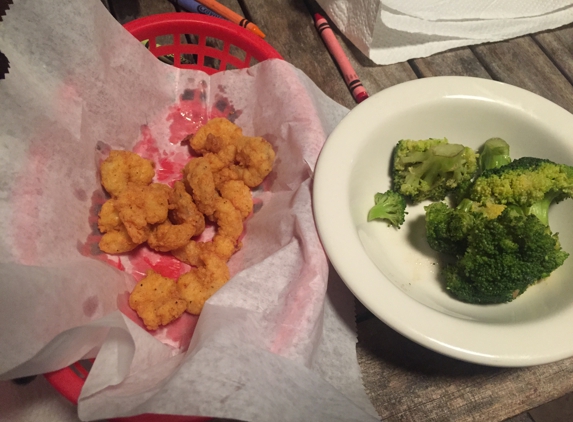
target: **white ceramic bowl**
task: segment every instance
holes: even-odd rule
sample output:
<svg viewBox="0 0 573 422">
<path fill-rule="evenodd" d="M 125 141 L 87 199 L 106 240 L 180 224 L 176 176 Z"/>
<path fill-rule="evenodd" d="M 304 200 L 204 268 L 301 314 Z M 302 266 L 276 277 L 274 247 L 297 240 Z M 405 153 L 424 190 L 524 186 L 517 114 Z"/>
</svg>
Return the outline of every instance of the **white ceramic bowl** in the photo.
<svg viewBox="0 0 573 422">
<path fill-rule="evenodd" d="M 319 157 L 315 173 L 313 199 L 317 227 L 325 249 L 334 267 L 356 297 L 376 316 L 403 335 L 435 351 L 470 362 L 498 366 L 526 366 L 546 363 L 573 356 L 573 255 L 547 279 L 531 287 L 513 302 L 499 305 L 472 305 L 455 300 L 446 293 L 439 280 L 439 255 L 428 246 L 425 236 L 424 203 L 409 208 L 405 224 L 397 231 L 382 221 L 366 222 L 367 212 L 374 203 L 374 194 L 390 189 L 390 163 L 392 148 L 401 139 L 447 138 L 452 143 L 461 143 L 477 149 L 490 137 L 501 137 L 510 143 L 512 157 L 535 156 L 573 165 L 573 115 L 548 100 L 525 90 L 490 80 L 465 77 L 434 77 L 407 82 L 382 91 L 360 104 L 345 117 L 329 137 Z M 559 233 L 563 249 L 573 254 L 573 199 L 553 206 L 550 211 L 550 227 Z"/>
</svg>

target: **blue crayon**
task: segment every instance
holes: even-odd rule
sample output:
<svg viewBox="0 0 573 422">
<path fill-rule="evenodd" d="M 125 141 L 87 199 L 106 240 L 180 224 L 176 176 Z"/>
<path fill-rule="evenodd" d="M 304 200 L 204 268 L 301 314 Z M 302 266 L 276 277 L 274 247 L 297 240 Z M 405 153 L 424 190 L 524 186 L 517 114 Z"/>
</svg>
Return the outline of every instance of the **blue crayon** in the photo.
<svg viewBox="0 0 573 422">
<path fill-rule="evenodd" d="M 215 12 L 194 0 L 168 0 L 173 4 L 180 7 L 185 10 L 189 12 L 202 14 L 211 16 L 223 19 L 223 17 Z"/>
</svg>

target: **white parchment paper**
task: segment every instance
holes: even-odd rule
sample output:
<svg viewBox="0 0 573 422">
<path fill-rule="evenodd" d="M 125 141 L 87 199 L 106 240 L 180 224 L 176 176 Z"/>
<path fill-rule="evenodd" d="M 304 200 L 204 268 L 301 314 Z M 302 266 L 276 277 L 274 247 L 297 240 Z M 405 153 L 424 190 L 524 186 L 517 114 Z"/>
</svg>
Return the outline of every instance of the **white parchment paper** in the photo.
<svg viewBox="0 0 573 422">
<path fill-rule="evenodd" d="M 10 59 L 10 72 L 0 84 L 0 377 L 7 379 L 56 370 L 83 358 L 97 357 L 79 397 L 78 413 L 83 421 L 146 413 L 159 413 L 223 417 L 252 421 L 366 421 L 378 419 L 364 392 L 356 359 L 352 296 L 329 267 L 315 229 L 311 205 L 312 171 L 326 136 L 348 111 L 325 96 L 303 73 L 281 60 L 267 61 L 249 69 L 225 72 L 209 77 L 202 72 L 175 69 L 157 60 L 110 16 L 99 0 L 16 0 L 0 25 L 0 50 Z M 98 161 L 108 148 L 134 149 L 151 157 L 180 165 L 189 157 L 186 147 L 171 139 L 187 127 L 190 132 L 218 112 L 229 112 L 247 136 L 264 136 L 278 152 L 275 166 L 264 187 L 255 191 L 256 211 L 247 222 L 243 248 L 229 261 L 233 277 L 206 305 L 198 320 L 185 316 L 175 327 L 149 334 L 125 308 L 126 294 L 134 284 L 135 260 L 124 257 L 111 264 L 93 248 L 93 217 L 102 192 L 97 173 Z M 175 177 L 162 167 L 157 177 L 163 182 Z M 193 336 L 185 341 L 180 331 L 194 328 Z M 151 255 L 136 258 L 154 264 Z M 190 93 L 195 102 L 189 110 Z"/>
</svg>

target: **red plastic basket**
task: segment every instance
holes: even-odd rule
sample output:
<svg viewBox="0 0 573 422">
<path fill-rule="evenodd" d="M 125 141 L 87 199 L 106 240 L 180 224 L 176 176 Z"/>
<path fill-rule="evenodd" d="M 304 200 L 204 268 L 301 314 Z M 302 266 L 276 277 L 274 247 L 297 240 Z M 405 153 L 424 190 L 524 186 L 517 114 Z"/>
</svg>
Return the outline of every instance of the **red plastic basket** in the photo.
<svg viewBox="0 0 573 422">
<path fill-rule="evenodd" d="M 279 53 L 260 37 L 239 26 L 224 20 L 204 15 L 185 13 L 168 13 L 141 18 L 124 25 L 126 29 L 142 42 L 147 41 L 148 48 L 157 57 L 168 58 L 175 67 L 198 69 L 210 74 L 225 70 L 246 68 L 261 61 L 273 58 L 282 59 Z"/>
<path fill-rule="evenodd" d="M 282 59 L 279 53 L 260 37 L 241 27 L 225 20 L 204 15 L 188 13 L 165 13 L 137 19 L 123 26 L 140 41 L 145 42 L 151 53 L 177 67 L 201 70 L 209 74 L 225 70 L 247 68 L 259 62 L 273 58 Z M 56 390 L 72 403 L 77 404 L 82 387 L 91 367 L 91 361 L 85 360 L 45 375 L 45 377 Z M 212 420 L 204 417 L 146 414 L 131 417 L 113 419 L 114 422 L 201 422 Z"/>
</svg>

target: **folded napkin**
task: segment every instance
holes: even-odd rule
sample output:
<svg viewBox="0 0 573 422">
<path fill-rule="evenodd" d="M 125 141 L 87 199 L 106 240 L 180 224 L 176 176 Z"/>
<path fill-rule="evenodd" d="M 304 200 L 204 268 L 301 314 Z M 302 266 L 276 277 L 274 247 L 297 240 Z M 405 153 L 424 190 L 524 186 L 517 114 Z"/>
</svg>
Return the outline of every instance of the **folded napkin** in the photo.
<svg viewBox="0 0 573 422">
<path fill-rule="evenodd" d="M 348 39 L 377 64 L 390 64 L 421 57 L 425 57 L 435 53 L 457 47 L 497 41 L 555 28 L 573 22 L 573 0 L 525 0 L 521 1 L 507 0 L 497 0 L 482 2 L 467 0 L 452 1 L 430 0 L 423 2 L 411 0 L 366 0 L 359 2 L 347 0 L 317 0 L 336 25 Z"/>
</svg>

